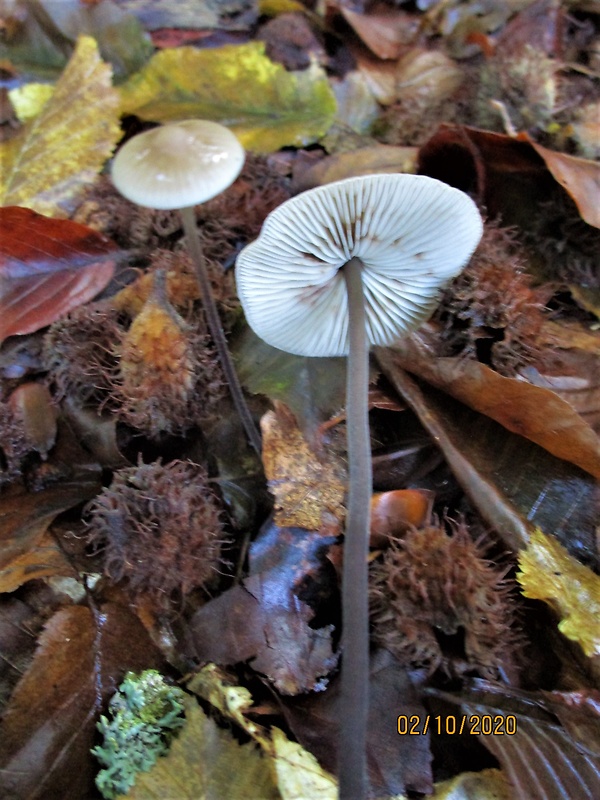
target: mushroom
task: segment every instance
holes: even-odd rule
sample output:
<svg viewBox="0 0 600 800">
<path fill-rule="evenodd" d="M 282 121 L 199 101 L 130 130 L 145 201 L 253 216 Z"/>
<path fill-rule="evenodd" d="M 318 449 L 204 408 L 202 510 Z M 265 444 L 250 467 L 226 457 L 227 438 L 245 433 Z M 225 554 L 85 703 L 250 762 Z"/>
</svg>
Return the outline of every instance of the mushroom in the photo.
<svg viewBox="0 0 600 800">
<path fill-rule="evenodd" d="M 418 327 L 434 310 L 441 288 L 462 270 L 482 235 L 482 220 L 474 203 L 465 193 L 425 176 L 391 174 L 356 177 L 315 188 L 283 203 L 268 216 L 257 240 L 244 248 L 237 258 L 236 275 L 238 292 L 249 326 L 271 346 L 303 356 L 348 356 L 346 398 L 349 480 L 342 591 L 342 651 L 341 706 L 344 719 L 340 727 L 339 757 L 340 797 L 355 800 L 366 796 L 366 725 L 368 709 L 368 574 L 369 512 L 372 489 L 372 474 L 368 411 L 368 378 L 369 348 L 374 345 L 389 345 Z"/>
<path fill-rule="evenodd" d="M 208 201 L 230 186 L 240 173 L 245 159 L 244 150 L 232 132 L 218 123 L 202 120 L 186 120 L 151 129 L 132 138 L 117 153 L 112 166 L 112 180 L 119 192 L 130 201 L 149 208 L 179 211 L 191 257 L 195 266 L 209 328 L 236 407 L 251 445 L 260 454 L 261 446 L 259 434 L 246 404 L 228 348 L 211 287 L 197 229 L 193 206 Z"/>
</svg>

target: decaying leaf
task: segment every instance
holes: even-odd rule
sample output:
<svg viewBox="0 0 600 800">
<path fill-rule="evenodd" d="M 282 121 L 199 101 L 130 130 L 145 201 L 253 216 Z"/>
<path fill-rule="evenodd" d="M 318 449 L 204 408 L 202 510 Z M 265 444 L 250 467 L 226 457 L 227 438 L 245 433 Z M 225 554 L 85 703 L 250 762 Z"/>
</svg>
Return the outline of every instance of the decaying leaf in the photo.
<svg viewBox="0 0 600 800">
<path fill-rule="evenodd" d="M 309 447 L 290 412 L 279 402 L 275 411 L 267 412 L 261 420 L 263 439 L 263 463 L 270 490 L 275 496 L 275 520 L 278 525 L 316 530 L 326 527 L 330 530 L 339 528 L 345 516 L 344 499 L 346 490 L 343 466 L 332 454 L 324 453 L 319 459 Z"/>
<path fill-rule="evenodd" d="M 32 548 L 13 559 L 0 570 L 0 592 L 12 592 L 27 581 L 38 579 L 43 577 L 58 576 L 77 577 L 76 571 L 70 564 L 54 539 L 49 533 L 45 533 L 42 537 Z"/>
<path fill-rule="evenodd" d="M 16 137 L 0 145 L 0 151 L 4 164 L 0 187 L 0 201 L 5 205 L 25 206 L 49 215 L 65 216 L 74 209 L 78 196 L 100 170 L 120 137 L 118 110 L 118 94 L 111 84 L 111 68 L 100 59 L 95 41 L 89 37 L 84 36 L 79 39 L 73 55 L 56 85 L 54 93 L 39 115 L 24 127 Z"/>
<path fill-rule="evenodd" d="M 276 774 L 279 793 L 284 800 L 298 800 L 305 797 L 317 800 L 335 800 L 337 793 L 337 784 L 334 778 L 322 769 L 313 755 L 296 743 L 290 741 L 279 728 L 273 727 L 270 732 L 250 720 L 243 714 L 250 710 L 253 702 L 250 692 L 243 687 L 235 685 L 225 672 L 212 664 L 207 664 L 188 682 L 188 688 L 207 700 L 227 718 L 232 720 L 251 736 L 261 748 L 264 754 L 270 757 Z"/>
<path fill-rule="evenodd" d="M 381 355 L 388 362 L 392 357 L 402 367 L 418 375 L 472 408 L 494 419 L 509 430 L 533 441 L 554 455 L 575 464 L 600 479 L 600 439 L 590 427 L 568 403 L 548 389 L 503 376 L 481 363 L 453 358 L 434 358 L 415 336 L 405 338 L 394 346 L 394 357 L 386 352 Z"/>
<path fill-rule="evenodd" d="M 78 306 L 88 301 L 105 288 L 114 274 L 117 245 L 92 229 L 69 220 L 52 219 L 25 208 L 8 206 L 0 209 L 0 342 L 9 336 L 30 333 L 48 325 Z"/>
<path fill-rule="evenodd" d="M 185 704 L 185 723 L 166 756 L 160 758 L 149 772 L 139 774 L 135 784 L 129 792 L 121 797 L 130 800 L 162 800 L 175 797 L 179 800 L 229 800 L 236 797 L 259 797 L 263 800 L 276 800 L 280 797 L 270 765 L 253 743 L 239 744 L 229 731 L 219 728 L 216 723 L 206 716 L 195 700 L 189 699 Z"/>
<path fill-rule="evenodd" d="M 299 175 L 294 187 L 300 191 L 353 176 L 384 173 L 412 173 L 416 171 L 417 148 L 411 147 L 398 147 L 386 145 L 376 145 L 326 157 Z"/>
<path fill-rule="evenodd" d="M 464 772 L 453 778 L 435 784 L 433 793 L 429 800 L 513 800 L 511 787 L 502 771 L 497 769 L 486 769 L 479 772 Z"/>
<path fill-rule="evenodd" d="M 442 451 L 457 480 L 485 521 L 499 532 L 507 546 L 515 552 L 525 546 L 533 526 L 552 528 L 571 553 L 593 565 L 598 563 L 596 540 L 597 513 L 600 486 L 592 477 L 575 466 L 554 457 L 535 444 L 511 433 L 489 418 L 475 412 L 448 396 L 408 376 L 396 363 L 392 351 L 378 351 L 378 360 L 385 374 L 402 397 L 418 415 L 422 424 Z"/>
<path fill-rule="evenodd" d="M 192 617 L 188 638 L 190 650 L 199 661 L 230 665 L 249 660 L 253 668 L 267 676 L 282 694 L 291 694 L 323 688 L 326 678 L 336 666 L 338 656 L 333 651 L 333 624 L 313 629 L 310 624 L 316 613 L 298 595 L 304 584 L 311 582 L 316 585 L 313 594 L 322 594 L 322 601 L 325 605 L 332 591 L 325 582 L 326 569 L 321 573 L 326 552 L 335 538 L 295 528 L 280 528 L 271 524 L 264 526 L 258 539 L 252 545 L 250 555 L 250 576 L 200 608 Z"/>
<path fill-rule="evenodd" d="M 17 797 L 32 800 L 65 797 L 81 799 L 91 795 L 95 764 L 89 751 L 94 741 L 95 720 L 107 695 L 112 693 L 126 671 L 161 666 L 161 660 L 137 618 L 123 606 L 111 603 L 101 608 L 97 616 L 84 606 L 67 607 L 57 612 L 48 622 L 31 665 L 15 689 L 4 715 L 0 731 L 0 794 L 4 797 Z"/>
<path fill-rule="evenodd" d="M 52 521 L 58 514 L 78 504 L 88 500 L 99 490 L 99 483 L 94 479 L 82 479 L 71 482 L 66 482 L 35 493 L 20 491 L 16 491 L 4 494 L 0 499 L 0 575 L 8 582 L 12 570 L 17 568 L 25 555 L 38 546 Z"/>
<path fill-rule="evenodd" d="M 272 152 L 284 146 L 306 146 L 325 134 L 333 120 L 336 108 L 335 99 L 322 70 L 314 65 L 301 73 L 289 73 L 280 65 L 273 62 L 265 55 L 263 42 L 252 42 L 247 44 L 200 50 L 189 47 L 175 48 L 157 53 L 144 68 L 121 87 L 121 111 L 125 114 L 135 114 L 143 119 L 162 122 L 193 117 L 215 120 L 231 127 L 247 149 L 264 153 Z"/>
<path fill-rule="evenodd" d="M 564 635 L 580 644 L 587 656 L 600 656 L 600 578 L 588 568 L 572 558 L 554 537 L 545 535 L 539 528 L 532 534 L 528 547 L 519 556 L 520 573 L 516 574 L 526 597 L 548 601 L 557 611 L 562 619 L 558 627 Z"/>
</svg>

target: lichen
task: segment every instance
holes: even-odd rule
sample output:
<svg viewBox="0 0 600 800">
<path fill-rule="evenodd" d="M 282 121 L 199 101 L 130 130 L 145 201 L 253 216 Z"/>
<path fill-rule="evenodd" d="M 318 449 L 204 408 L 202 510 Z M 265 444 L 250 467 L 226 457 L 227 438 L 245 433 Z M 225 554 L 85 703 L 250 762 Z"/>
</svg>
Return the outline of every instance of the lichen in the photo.
<svg viewBox="0 0 600 800">
<path fill-rule="evenodd" d="M 167 684 L 162 676 L 155 670 L 147 670 L 138 675 L 129 672 L 109 703 L 108 716 L 101 715 L 97 727 L 104 739 L 103 744 L 92 748 L 92 754 L 104 765 L 96 777 L 96 785 L 104 797 L 110 800 L 128 792 L 135 782 L 138 773 L 148 771 L 160 756 L 167 752 L 173 735 L 183 724 L 183 699 L 185 694 L 181 689 Z"/>
</svg>

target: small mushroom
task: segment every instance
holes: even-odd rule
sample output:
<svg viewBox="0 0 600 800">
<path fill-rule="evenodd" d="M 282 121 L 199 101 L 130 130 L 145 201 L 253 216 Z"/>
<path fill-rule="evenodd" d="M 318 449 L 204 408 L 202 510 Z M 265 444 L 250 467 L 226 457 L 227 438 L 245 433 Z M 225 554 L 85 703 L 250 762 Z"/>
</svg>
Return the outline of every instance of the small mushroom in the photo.
<svg viewBox="0 0 600 800">
<path fill-rule="evenodd" d="M 123 197 L 142 206 L 158 209 L 179 210 L 190 253 L 195 266 L 209 328 L 236 407 L 251 445 L 260 454 L 261 445 L 259 434 L 244 399 L 242 390 L 233 365 L 211 288 L 207 270 L 198 235 L 193 206 L 208 201 L 230 186 L 241 172 L 245 157 L 244 150 L 232 132 L 217 123 L 203 120 L 189 120 L 167 124 L 142 133 L 129 140 L 115 156 L 112 167 L 112 181 Z"/>
<path fill-rule="evenodd" d="M 236 270 L 238 291 L 249 325 L 268 343 L 280 349 L 305 356 L 348 356 L 346 409 L 349 470 L 349 486 L 342 589 L 343 647 L 340 738 L 339 749 L 340 797 L 356 800 L 367 795 L 366 758 L 366 724 L 368 708 L 368 570 L 369 514 L 372 485 L 372 474 L 368 408 L 368 367 L 370 346 L 389 345 L 418 327 L 432 313 L 442 287 L 462 270 L 482 235 L 482 220 L 473 201 L 465 193 L 425 176 L 394 174 L 351 178 L 313 189 L 285 202 L 268 216 L 258 239 L 239 253 Z"/>
</svg>

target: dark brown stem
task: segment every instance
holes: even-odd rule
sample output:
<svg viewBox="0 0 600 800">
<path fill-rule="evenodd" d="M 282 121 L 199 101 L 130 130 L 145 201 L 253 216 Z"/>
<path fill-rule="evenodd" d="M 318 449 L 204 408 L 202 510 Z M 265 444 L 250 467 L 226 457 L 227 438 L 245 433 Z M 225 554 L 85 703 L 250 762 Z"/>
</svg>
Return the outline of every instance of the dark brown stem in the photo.
<svg viewBox="0 0 600 800">
<path fill-rule="evenodd" d="M 260 457 L 261 451 L 261 439 L 244 397 L 242 389 L 233 364 L 212 291 L 204 257 L 199 239 L 193 207 L 179 209 L 188 246 L 196 271 L 197 279 L 201 290 L 204 309 L 209 329 L 217 351 L 234 403 L 243 425 L 250 443 Z"/>
<path fill-rule="evenodd" d="M 362 279 L 362 261 L 353 257 L 343 268 L 348 298 L 349 324 L 349 352 L 347 368 L 347 394 L 346 409 L 349 475 L 349 483 L 342 586 L 342 660 L 339 753 L 339 796 L 341 800 L 363 800 L 367 795 L 366 735 L 368 714 L 369 642 L 368 597 L 368 560 L 372 472 L 368 406 L 369 356 Z"/>
</svg>

